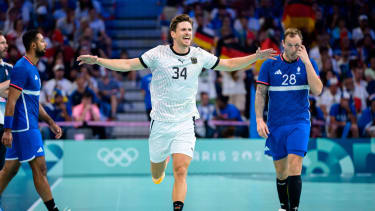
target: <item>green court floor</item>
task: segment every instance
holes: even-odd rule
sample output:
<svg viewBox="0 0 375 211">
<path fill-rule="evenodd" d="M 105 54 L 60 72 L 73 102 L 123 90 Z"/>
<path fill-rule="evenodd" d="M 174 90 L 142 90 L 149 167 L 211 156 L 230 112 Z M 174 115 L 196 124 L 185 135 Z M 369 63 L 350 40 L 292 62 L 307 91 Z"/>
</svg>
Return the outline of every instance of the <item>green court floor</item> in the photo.
<svg viewBox="0 0 375 211">
<path fill-rule="evenodd" d="M 172 211 L 171 192 L 174 178 L 169 174 L 161 185 L 154 185 L 149 176 L 142 176 L 104 177 L 76 177 L 50 178 L 50 183 L 53 189 L 53 193 L 60 210 L 83 211 Z M 228 175 L 188 175 L 188 192 L 183 211 L 278 211 L 278 201 L 274 179 L 272 175 L 264 176 L 238 175 L 234 176 Z M 375 185 L 374 178 L 366 179 L 331 179 L 314 177 L 304 179 L 300 211 L 375 211 Z M 9 186 L 2 196 L 2 205 L 5 211 L 31 210 L 40 211 L 46 210 L 43 204 L 37 196 L 30 178 L 17 177 Z"/>
</svg>

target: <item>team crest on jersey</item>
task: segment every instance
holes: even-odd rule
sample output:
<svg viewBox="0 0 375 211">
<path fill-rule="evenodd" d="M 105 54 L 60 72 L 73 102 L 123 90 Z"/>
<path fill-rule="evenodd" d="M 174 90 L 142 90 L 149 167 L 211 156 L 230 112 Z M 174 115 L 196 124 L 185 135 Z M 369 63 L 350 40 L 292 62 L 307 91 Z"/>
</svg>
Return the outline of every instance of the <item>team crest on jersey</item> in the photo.
<svg viewBox="0 0 375 211">
<path fill-rule="evenodd" d="M 295 74 L 302 74 L 300 72 L 301 68 L 299 67 L 297 67 L 297 73 Z"/>
<path fill-rule="evenodd" d="M 197 64 L 197 58 L 195 57 L 191 57 L 191 60 L 192 64 Z"/>
</svg>

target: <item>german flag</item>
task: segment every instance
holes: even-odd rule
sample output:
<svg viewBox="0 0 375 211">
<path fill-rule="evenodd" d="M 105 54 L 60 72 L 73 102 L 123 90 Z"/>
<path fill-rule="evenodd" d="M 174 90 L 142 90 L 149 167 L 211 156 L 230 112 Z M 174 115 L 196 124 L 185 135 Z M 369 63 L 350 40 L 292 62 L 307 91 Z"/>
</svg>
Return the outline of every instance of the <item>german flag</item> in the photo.
<svg viewBox="0 0 375 211">
<path fill-rule="evenodd" d="M 193 42 L 200 47 L 207 50 L 211 50 L 214 46 L 215 45 L 214 40 L 214 36 L 211 35 L 203 30 L 198 28 L 193 39 Z"/>
<path fill-rule="evenodd" d="M 282 20 L 282 22 L 284 29 L 291 28 L 297 28 L 302 30 L 308 33 L 311 33 L 315 28 L 315 21 L 316 19 L 315 12 L 312 7 L 312 3 L 311 0 L 292 0 L 285 6 L 283 15 Z"/>
<path fill-rule="evenodd" d="M 244 51 L 239 47 L 235 45 L 223 45 L 221 48 L 220 54 L 220 58 L 222 59 L 226 59 L 230 58 L 239 57 L 248 56 L 249 54 Z"/>
</svg>

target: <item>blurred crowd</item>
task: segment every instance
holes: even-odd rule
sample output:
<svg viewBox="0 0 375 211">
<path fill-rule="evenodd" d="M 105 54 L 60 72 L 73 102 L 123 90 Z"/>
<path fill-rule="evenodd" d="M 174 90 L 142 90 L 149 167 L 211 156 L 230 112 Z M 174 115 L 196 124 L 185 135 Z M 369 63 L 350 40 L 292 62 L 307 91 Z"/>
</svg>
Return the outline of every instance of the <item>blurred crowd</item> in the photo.
<svg viewBox="0 0 375 211">
<path fill-rule="evenodd" d="M 95 66 L 79 66 L 75 59 L 80 54 L 94 54 L 101 57 L 112 58 L 112 41 L 106 32 L 105 20 L 114 18 L 104 12 L 100 0 L 0 0 L 0 25 L 8 43 L 8 54 L 4 61 L 14 64 L 25 52 L 22 42 L 22 35 L 27 29 L 36 28 L 44 35 L 48 45 L 46 55 L 41 60 L 38 65 L 42 82 L 41 102 L 55 121 L 76 121 L 116 120 L 116 115 L 123 107 L 125 90 L 122 81 L 128 80 L 144 89 L 147 97 L 149 96 L 148 87 L 151 75 L 142 80 L 133 72 L 121 74 Z M 310 96 L 312 123 L 311 137 L 375 137 L 375 52 L 374 48 L 375 32 L 375 4 L 368 0 L 300 0 L 312 9 L 313 28 L 303 31 L 304 39 L 303 43 L 307 47 L 310 57 L 318 63 L 321 79 L 324 84 L 324 92 L 319 96 Z M 282 53 L 281 42 L 285 23 L 283 19 L 285 9 L 292 0 L 162 0 L 164 6 L 160 16 L 161 38 L 166 44 L 169 40 L 168 31 L 170 18 L 183 13 L 189 14 L 194 20 L 193 30 L 200 40 L 193 39 L 197 43 L 203 40 L 205 49 L 222 58 L 231 57 L 231 52 L 238 56 L 254 53 L 258 47 L 265 48 L 271 47 Z M 209 120 L 222 120 L 245 121 L 250 119 L 250 95 L 262 62 L 258 62 L 246 69 L 230 73 L 224 73 L 211 70 L 203 70 L 199 79 L 198 108 L 205 126 L 197 134 L 202 137 L 248 137 L 248 128 L 241 126 L 219 127 L 211 124 Z M 100 130 L 93 130 L 101 137 L 106 138 L 106 133 Z M 146 100 L 146 112 L 151 110 L 150 100 Z M 120 58 L 129 58 L 125 50 L 120 54 Z"/>
<path fill-rule="evenodd" d="M 283 32 L 286 22 L 283 18 L 287 12 L 286 8 L 295 2 L 294 7 L 306 9 L 306 5 L 311 8 L 305 18 L 310 18 L 306 25 L 314 24 L 309 28 L 300 28 L 303 32 L 304 37 L 303 44 L 307 47 L 310 58 L 315 60 L 319 67 L 320 77 L 324 84 L 324 92 L 319 96 L 310 96 L 312 124 L 311 137 L 328 137 L 335 138 L 358 137 L 375 137 L 375 50 L 374 46 L 375 34 L 375 2 L 366 0 L 335 0 L 325 1 L 321 0 L 289 1 L 267 0 L 187 0 L 185 1 L 166 1 L 166 6 L 161 14 L 162 39 L 168 40 L 167 32 L 168 20 L 176 14 L 187 13 L 195 20 L 194 32 L 200 37 L 204 35 L 205 45 L 196 39 L 198 45 L 222 58 L 226 58 L 226 52 L 222 50 L 224 46 L 229 46 L 246 53 L 254 53 L 258 47 L 265 48 L 271 47 L 282 53 L 282 46 Z M 251 67 L 234 73 L 225 73 L 209 70 L 204 70 L 201 75 L 199 93 L 200 103 L 199 108 L 203 120 L 247 120 L 250 116 L 250 92 L 258 73 L 261 62 Z M 228 127 L 220 132 L 212 125 L 206 124 L 205 130 L 200 134 L 204 137 L 222 137 L 247 136 L 237 127 Z M 212 46 L 207 44 L 212 36 Z"/>
<path fill-rule="evenodd" d="M 100 67 L 87 65 L 79 66 L 76 60 L 77 56 L 84 54 L 92 54 L 107 58 L 111 57 L 112 50 L 111 38 L 107 35 L 104 21 L 110 17 L 106 14 L 101 5 L 100 1 L 94 0 L 58 0 L 54 1 L 46 0 L 1 0 L 0 5 L 0 20 L 2 31 L 8 42 L 8 56 L 3 60 L 14 65 L 19 58 L 26 53 L 22 41 L 22 34 L 29 29 L 37 29 L 44 37 L 47 44 L 46 54 L 38 64 L 38 68 L 42 82 L 40 101 L 47 111 L 55 121 L 87 121 L 110 120 L 116 119 L 116 113 L 124 99 L 124 90 L 121 82 L 125 76 Z M 94 130 L 100 138 L 106 138 L 106 133 L 100 130 Z M 121 57 L 126 59 L 127 53 L 123 50 Z"/>
</svg>

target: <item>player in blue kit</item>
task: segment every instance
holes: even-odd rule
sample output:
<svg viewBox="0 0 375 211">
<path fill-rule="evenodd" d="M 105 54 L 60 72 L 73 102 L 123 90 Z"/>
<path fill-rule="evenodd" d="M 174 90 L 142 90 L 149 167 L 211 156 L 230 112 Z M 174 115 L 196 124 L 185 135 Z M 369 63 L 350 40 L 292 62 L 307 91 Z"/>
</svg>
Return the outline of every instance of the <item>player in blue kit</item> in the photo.
<svg viewBox="0 0 375 211">
<path fill-rule="evenodd" d="M 47 122 L 51 130 L 56 134 L 56 138 L 60 138 L 62 134 L 62 130 L 55 123 L 39 103 L 39 99 L 41 83 L 38 71 L 36 65 L 39 60 L 44 54 L 46 50 L 46 43 L 42 35 L 37 30 L 32 30 L 25 33 L 22 38 L 27 54 L 17 61 L 11 73 L 8 97 L 5 111 L 4 126 L 5 130 L 2 139 L 2 143 L 7 147 L 5 167 L 0 171 L 0 193 L 1 195 L 9 182 L 17 173 L 21 163 L 28 162 L 32 170 L 35 187 L 38 193 L 49 211 L 57 211 L 58 209 L 55 204 L 47 179 L 46 174 L 47 170 L 44 155 L 44 149 L 41 134 L 38 128 L 38 117 Z"/>
<path fill-rule="evenodd" d="M 320 79 L 317 65 L 314 60 L 309 59 L 305 46 L 302 45 L 302 34 L 298 29 L 290 28 L 284 32 L 284 39 L 282 43 L 284 51 L 276 60 L 267 60 L 263 63 L 258 77 L 255 104 L 257 130 L 260 136 L 266 138 L 265 154 L 272 156 L 277 176 L 277 188 L 281 206 L 280 211 L 297 211 L 298 209 L 302 186 L 301 175 L 303 158 L 306 154 L 310 131 L 309 95 L 309 91 L 316 95 L 321 93 L 323 85 Z M 263 119 L 263 113 L 265 105 L 267 92 L 269 96 L 268 113 L 267 125 Z"/>
</svg>

